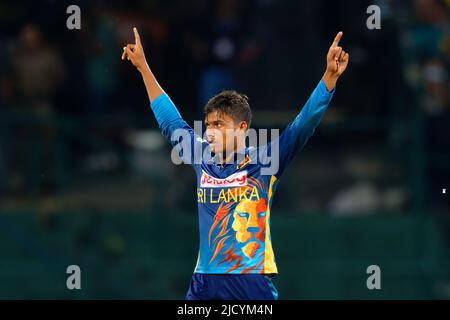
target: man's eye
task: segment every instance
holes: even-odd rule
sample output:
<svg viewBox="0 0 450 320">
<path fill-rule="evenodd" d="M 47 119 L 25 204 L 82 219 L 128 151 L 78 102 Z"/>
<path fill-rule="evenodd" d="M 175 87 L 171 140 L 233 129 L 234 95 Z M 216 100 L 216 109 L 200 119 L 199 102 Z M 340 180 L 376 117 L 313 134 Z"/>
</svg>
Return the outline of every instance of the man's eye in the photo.
<svg viewBox="0 0 450 320">
<path fill-rule="evenodd" d="M 261 217 L 265 217 L 266 216 L 266 212 L 260 212 L 259 215 Z"/>
<path fill-rule="evenodd" d="M 247 213 L 243 212 L 238 212 L 238 215 L 241 217 L 246 217 L 247 215 Z"/>
</svg>

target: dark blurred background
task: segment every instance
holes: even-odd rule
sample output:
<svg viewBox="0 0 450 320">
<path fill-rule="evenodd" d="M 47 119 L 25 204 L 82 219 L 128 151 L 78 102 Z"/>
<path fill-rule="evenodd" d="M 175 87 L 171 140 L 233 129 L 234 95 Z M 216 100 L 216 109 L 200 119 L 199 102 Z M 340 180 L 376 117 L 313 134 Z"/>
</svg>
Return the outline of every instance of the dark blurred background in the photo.
<svg viewBox="0 0 450 320">
<path fill-rule="evenodd" d="M 345 31 L 341 44 L 350 54 L 350 65 L 342 79 L 322 123 L 281 181 L 273 204 L 272 237 L 280 273 L 274 280 L 282 299 L 309 299 L 450 298 L 450 118 L 449 89 L 450 37 L 450 0 L 297 1 L 293 0 L 152 0 L 129 2 L 127 1 L 3 1 L 0 5 L 0 298 L 98 298 L 183 299 L 196 261 L 198 241 L 195 176 L 191 166 L 171 164 L 169 147 L 158 130 L 140 76 L 129 63 L 120 61 L 123 46 L 133 41 L 132 26 L 139 28 L 150 66 L 187 121 L 202 120 L 202 108 L 209 97 L 228 87 L 246 93 L 250 98 L 256 128 L 282 128 L 295 117 L 324 73 L 326 52 L 337 31 Z M 66 268 L 74 263 L 82 269 L 82 291 L 66 289 Z M 381 268 L 382 290 L 369 291 L 366 286 L 366 268 L 373 263 Z M 73 3 L 81 7 L 81 30 L 68 30 L 66 8 Z M 381 8 L 381 30 L 368 30 L 366 8 L 373 3 Z"/>
</svg>

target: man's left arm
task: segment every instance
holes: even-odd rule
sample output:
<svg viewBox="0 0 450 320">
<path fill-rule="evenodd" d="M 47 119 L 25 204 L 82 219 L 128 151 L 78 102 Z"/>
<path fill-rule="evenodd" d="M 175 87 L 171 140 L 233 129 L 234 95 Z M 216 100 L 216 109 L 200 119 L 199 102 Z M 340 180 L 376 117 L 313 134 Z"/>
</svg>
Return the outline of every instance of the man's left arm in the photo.
<svg viewBox="0 0 450 320">
<path fill-rule="evenodd" d="M 336 82 L 345 70 L 349 61 L 349 55 L 338 45 L 343 33 L 339 32 L 335 38 L 327 53 L 327 65 L 326 70 L 322 78 L 297 117 L 287 126 L 281 135 L 278 140 L 279 160 L 279 168 L 276 176 L 279 177 L 292 159 L 297 151 L 301 150 L 314 132 L 316 127 L 318 126 L 327 108 L 335 90 Z"/>
</svg>

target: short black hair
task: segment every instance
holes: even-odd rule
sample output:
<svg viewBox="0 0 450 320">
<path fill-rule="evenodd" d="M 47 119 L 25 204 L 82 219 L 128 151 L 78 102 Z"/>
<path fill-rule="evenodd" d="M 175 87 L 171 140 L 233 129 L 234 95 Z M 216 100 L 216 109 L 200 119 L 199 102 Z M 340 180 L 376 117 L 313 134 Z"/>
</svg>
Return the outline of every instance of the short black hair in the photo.
<svg viewBox="0 0 450 320">
<path fill-rule="evenodd" d="M 211 113 L 216 111 L 227 115 L 231 117 L 233 121 L 237 123 L 241 121 L 246 121 L 249 128 L 252 119 L 252 115 L 249 103 L 249 98 L 244 94 L 239 93 L 233 90 L 224 90 L 210 99 L 205 106 L 204 111 L 205 116 Z"/>
</svg>

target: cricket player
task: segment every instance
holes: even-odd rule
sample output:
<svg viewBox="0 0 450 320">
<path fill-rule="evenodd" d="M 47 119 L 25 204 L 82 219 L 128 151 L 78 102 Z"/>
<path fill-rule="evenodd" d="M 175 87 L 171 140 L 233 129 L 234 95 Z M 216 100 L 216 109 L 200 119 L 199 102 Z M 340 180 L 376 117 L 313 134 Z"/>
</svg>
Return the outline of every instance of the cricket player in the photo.
<svg viewBox="0 0 450 320">
<path fill-rule="evenodd" d="M 205 140 L 200 136 L 184 121 L 175 105 L 159 84 L 148 65 L 138 31 L 134 28 L 135 43 L 123 48 L 122 60 L 128 59 L 137 69 L 143 78 L 152 109 L 162 133 L 176 149 L 184 162 L 192 164 L 197 178 L 197 194 L 200 241 L 197 261 L 186 297 L 187 300 L 269 300 L 278 299 L 278 293 L 272 282 L 272 277 L 278 273 L 270 234 L 271 205 L 279 180 L 296 153 L 302 149 L 319 124 L 332 98 L 337 80 L 347 68 L 350 56 L 338 45 L 343 33 L 339 31 L 329 49 L 326 58 L 326 69 L 321 79 L 298 115 L 282 132 L 277 138 L 262 146 L 246 146 L 246 140 L 252 117 L 248 97 L 234 91 L 224 91 L 211 98 L 205 106 Z M 269 174 L 263 170 L 268 168 L 268 159 L 277 168 Z M 198 149 L 202 157 L 198 161 Z"/>
</svg>

